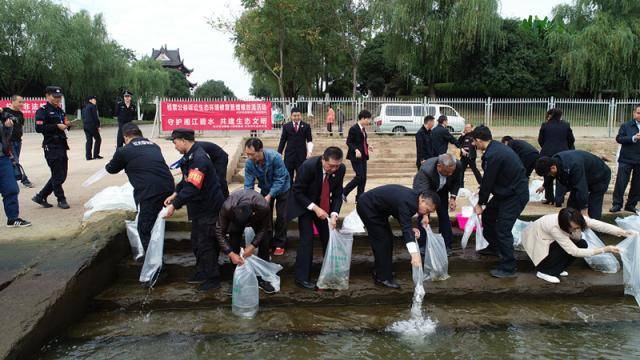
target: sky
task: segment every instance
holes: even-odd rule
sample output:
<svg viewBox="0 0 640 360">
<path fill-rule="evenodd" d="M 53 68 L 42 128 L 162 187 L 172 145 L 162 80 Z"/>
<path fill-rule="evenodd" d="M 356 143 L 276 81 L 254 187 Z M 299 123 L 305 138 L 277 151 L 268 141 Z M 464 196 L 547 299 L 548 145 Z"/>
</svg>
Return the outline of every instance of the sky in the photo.
<svg viewBox="0 0 640 360">
<path fill-rule="evenodd" d="M 233 45 L 230 34 L 214 30 L 206 21 L 211 18 L 233 19 L 238 17 L 242 10 L 240 0 L 64 0 L 55 0 L 75 12 L 84 9 L 93 15 L 101 13 L 105 19 L 110 36 L 124 47 L 134 50 L 137 56 L 150 55 L 153 48 L 157 49 L 166 44 L 169 49 L 179 48 L 182 57 L 186 66 L 195 70 L 188 80 L 201 84 L 208 79 L 221 80 L 240 98 L 248 97 L 252 78 L 233 56 Z M 572 0 L 501 0 L 501 16 L 506 17 L 525 18 L 531 15 L 541 17 L 550 16 L 553 7 L 562 3 L 570 3 Z"/>
</svg>

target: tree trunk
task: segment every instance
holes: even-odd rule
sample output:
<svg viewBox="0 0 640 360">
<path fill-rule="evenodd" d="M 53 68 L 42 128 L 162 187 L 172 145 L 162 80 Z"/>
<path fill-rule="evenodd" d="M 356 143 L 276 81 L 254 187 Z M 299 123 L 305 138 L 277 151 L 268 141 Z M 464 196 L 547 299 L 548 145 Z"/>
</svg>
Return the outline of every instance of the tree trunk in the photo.
<svg viewBox="0 0 640 360">
<path fill-rule="evenodd" d="M 357 89 L 357 76 L 358 64 L 356 63 L 353 64 L 352 73 L 352 98 L 356 99 Z"/>
<path fill-rule="evenodd" d="M 283 53 L 284 49 L 284 35 L 285 34 L 281 33 L 279 41 L 279 57 L 280 61 L 278 81 L 279 90 L 281 99 L 285 99 L 285 95 L 283 83 L 283 69 L 284 65 L 283 61 L 284 57 Z"/>
</svg>

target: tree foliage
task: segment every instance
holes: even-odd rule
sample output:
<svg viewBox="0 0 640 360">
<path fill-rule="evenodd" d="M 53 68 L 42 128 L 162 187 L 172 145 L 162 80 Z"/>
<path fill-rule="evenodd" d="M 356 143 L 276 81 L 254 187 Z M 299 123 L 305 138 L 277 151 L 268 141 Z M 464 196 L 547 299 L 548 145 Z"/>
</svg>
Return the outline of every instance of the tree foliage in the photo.
<svg viewBox="0 0 640 360">
<path fill-rule="evenodd" d="M 200 85 L 195 89 L 194 96 L 196 98 L 220 98 L 235 99 L 236 97 L 231 89 L 228 88 L 223 81 L 212 80 L 208 80 Z"/>
</svg>

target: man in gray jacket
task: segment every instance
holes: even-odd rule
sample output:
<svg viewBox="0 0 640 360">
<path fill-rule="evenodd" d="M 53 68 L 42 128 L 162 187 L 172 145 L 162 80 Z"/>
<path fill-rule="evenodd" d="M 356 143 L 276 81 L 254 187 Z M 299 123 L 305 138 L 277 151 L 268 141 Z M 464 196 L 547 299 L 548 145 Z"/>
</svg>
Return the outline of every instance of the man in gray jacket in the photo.
<svg viewBox="0 0 640 360">
<path fill-rule="evenodd" d="M 438 194 L 440 201 L 437 207 L 437 213 L 440 231 L 445 241 L 448 254 L 451 255 L 452 239 L 453 239 L 452 228 L 449 216 L 449 211 L 454 211 L 456 207 L 456 198 L 461 185 L 464 172 L 461 162 L 457 160 L 452 154 L 446 153 L 433 158 L 428 159 L 422 164 L 413 181 L 413 189 L 419 192 L 432 191 Z M 420 227 L 421 234 L 420 245 L 422 246 L 426 238 L 426 233 L 422 227 Z M 424 217 L 422 220 L 423 225 L 428 223 L 428 218 Z"/>
</svg>

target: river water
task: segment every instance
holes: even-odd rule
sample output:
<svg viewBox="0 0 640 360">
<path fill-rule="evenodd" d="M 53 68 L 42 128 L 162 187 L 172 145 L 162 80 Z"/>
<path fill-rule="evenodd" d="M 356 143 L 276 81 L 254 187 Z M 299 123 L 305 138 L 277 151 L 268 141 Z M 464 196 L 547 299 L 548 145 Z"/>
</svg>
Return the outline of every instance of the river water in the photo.
<svg viewBox="0 0 640 360">
<path fill-rule="evenodd" d="M 232 316 L 230 308 L 171 310 L 142 313 L 116 311 L 89 314 L 66 334 L 48 344 L 39 356 L 43 359 L 215 359 L 238 358 L 267 359 L 336 359 L 501 358 L 640 358 L 640 310 L 631 298 L 608 299 L 576 298 L 569 300 L 558 299 L 482 302 L 463 300 L 445 303 L 425 303 L 423 309 L 433 329 L 424 336 L 414 337 L 391 330 L 389 326 L 412 317 L 408 304 L 341 307 L 283 307 L 262 309 L 255 319 L 245 320 Z"/>
</svg>

